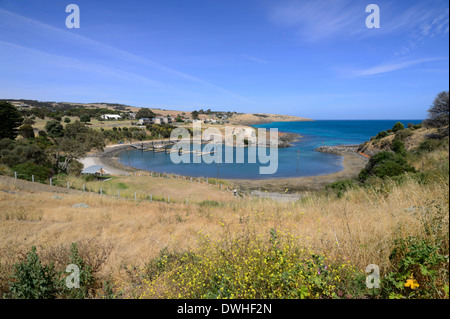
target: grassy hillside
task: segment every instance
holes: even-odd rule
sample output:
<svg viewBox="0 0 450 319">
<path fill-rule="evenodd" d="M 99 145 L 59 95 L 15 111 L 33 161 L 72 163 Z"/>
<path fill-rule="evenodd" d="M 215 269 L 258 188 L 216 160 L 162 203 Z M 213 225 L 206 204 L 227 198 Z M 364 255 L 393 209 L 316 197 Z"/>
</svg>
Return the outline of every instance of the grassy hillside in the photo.
<svg viewBox="0 0 450 319">
<path fill-rule="evenodd" d="M 31 246 L 37 246 L 37 255 L 43 265 L 55 264 L 55 271 L 63 271 L 69 259 L 71 243 L 76 243 L 86 272 L 94 276 L 82 297 L 132 298 L 419 298 L 448 298 L 449 162 L 448 137 L 437 136 L 433 129 L 419 128 L 402 140 L 407 150 L 403 157 L 416 170 L 391 177 L 370 176 L 362 183 L 351 181 L 308 196 L 294 203 L 281 203 L 266 199 L 245 200 L 215 196 L 207 192 L 194 203 L 176 203 L 136 201 L 76 192 L 56 195 L 46 189 L 30 190 L 5 178 L 0 179 L 0 288 L 4 298 L 24 289 L 23 274 L 13 264 L 23 261 L 24 256 L 32 257 Z M 380 289 L 370 290 L 365 286 L 365 268 L 370 264 L 378 264 L 381 274 Z M 394 135 L 366 143 L 365 150 L 392 150 Z M 66 298 L 68 293 L 51 279 L 46 283 L 54 288 L 48 297 Z M 121 181 L 130 192 L 141 187 L 138 180 Z M 88 208 L 73 206 L 81 203 L 87 204 Z"/>
</svg>

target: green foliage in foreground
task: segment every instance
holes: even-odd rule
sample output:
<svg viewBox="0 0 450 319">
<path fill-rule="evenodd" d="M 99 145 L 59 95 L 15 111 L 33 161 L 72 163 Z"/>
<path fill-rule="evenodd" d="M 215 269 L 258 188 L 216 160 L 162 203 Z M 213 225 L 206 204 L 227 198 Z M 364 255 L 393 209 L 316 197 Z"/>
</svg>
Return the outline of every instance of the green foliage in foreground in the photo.
<svg viewBox="0 0 450 319">
<path fill-rule="evenodd" d="M 14 265 L 14 270 L 13 281 L 10 286 L 11 297 L 15 299 L 48 299 L 56 297 L 57 287 L 58 285 L 57 274 L 52 265 L 42 265 L 36 251 L 36 247 L 33 246 L 27 255 L 25 260 L 20 263 Z"/>
<path fill-rule="evenodd" d="M 96 279 L 93 274 L 92 267 L 86 263 L 80 255 L 76 244 L 72 244 L 69 255 L 67 259 L 67 264 L 73 264 L 77 266 L 79 270 L 79 288 L 68 288 L 66 284 L 66 278 L 71 273 L 66 273 L 64 269 L 57 271 L 52 263 L 45 265 L 40 260 L 34 245 L 23 260 L 15 264 L 11 278 L 9 292 L 6 296 L 15 299 L 53 299 L 57 298 L 70 299 L 82 299 L 90 297 Z"/>
<path fill-rule="evenodd" d="M 448 280 L 449 276 L 448 263 L 448 245 L 446 253 L 441 243 L 432 243 L 424 239 L 415 237 L 411 237 L 404 239 L 396 239 L 389 259 L 396 269 L 388 274 L 381 280 L 381 297 L 394 299 L 405 298 L 443 298 L 448 297 Z"/>
<path fill-rule="evenodd" d="M 250 229 L 218 241 L 211 241 L 208 236 L 201 236 L 198 250 L 182 254 L 164 252 L 157 260 L 151 262 L 144 271 L 130 272 L 130 277 L 135 278 L 133 297 L 140 298 L 240 298 L 248 299 L 285 298 L 303 299 L 308 298 L 350 298 L 366 295 L 368 291 L 365 285 L 364 274 L 343 260 L 333 260 L 320 253 L 316 253 L 299 243 L 299 239 L 291 234 L 271 229 L 266 237 L 259 236 Z"/>
</svg>

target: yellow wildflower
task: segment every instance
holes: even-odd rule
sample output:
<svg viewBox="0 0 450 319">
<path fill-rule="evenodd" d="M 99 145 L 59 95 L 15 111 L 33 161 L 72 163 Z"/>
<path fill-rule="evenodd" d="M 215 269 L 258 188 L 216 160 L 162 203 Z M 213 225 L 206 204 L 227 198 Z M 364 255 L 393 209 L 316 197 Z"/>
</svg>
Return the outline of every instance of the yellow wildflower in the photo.
<svg viewBox="0 0 450 319">
<path fill-rule="evenodd" d="M 405 284 L 404 285 L 405 287 L 409 287 L 414 290 L 415 289 L 419 287 L 419 285 L 416 279 L 413 278 L 413 274 L 412 273 L 409 279 L 408 278 Z"/>
</svg>

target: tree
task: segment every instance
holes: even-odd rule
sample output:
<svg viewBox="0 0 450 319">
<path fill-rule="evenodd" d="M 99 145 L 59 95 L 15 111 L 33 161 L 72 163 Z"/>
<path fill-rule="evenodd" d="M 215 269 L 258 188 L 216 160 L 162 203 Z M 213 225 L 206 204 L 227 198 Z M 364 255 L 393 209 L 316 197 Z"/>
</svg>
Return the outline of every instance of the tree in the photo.
<svg viewBox="0 0 450 319">
<path fill-rule="evenodd" d="M 192 112 L 191 111 L 191 115 L 193 120 L 197 120 L 199 117 L 199 112 L 195 110 Z"/>
<path fill-rule="evenodd" d="M 62 137 L 63 135 L 63 127 L 61 123 L 57 120 L 51 120 L 46 123 L 45 128 L 47 132 L 49 137 L 55 138 Z"/>
<path fill-rule="evenodd" d="M 19 111 L 11 104 L 7 102 L 2 101 L 0 104 L 0 138 L 6 138 L 15 139 L 18 134 L 18 127 L 23 123 L 23 118 Z"/>
<path fill-rule="evenodd" d="M 392 131 L 395 133 L 396 132 L 404 129 L 404 125 L 400 122 L 398 122 L 393 126 Z"/>
<path fill-rule="evenodd" d="M 83 133 L 87 133 L 89 129 L 87 126 L 79 121 L 75 121 L 74 123 L 68 124 L 66 125 L 64 134 L 66 138 L 67 137 L 72 138 L 76 138 L 77 135 Z"/>
<path fill-rule="evenodd" d="M 141 108 L 136 114 L 136 119 L 145 118 L 154 118 L 156 116 L 154 112 L 153 112 L 148 108 Z"/>
<path fill-rule="evenodd" d="M 29 118 L 25 118 L 22 123 L 22 124 L 26 124 L 31 125 L 35 124 L 35 121 L 33 119 Z"/>
<path fill-rule="evenodd" d="M 432 105 L 428 111 L 428 118 L 424 121 L 424 125 L 431 127 L 440 127 L 445 126 L 449 124 L 449 91 L 441 91 L 436 97 Z"/>
<path fill-rule="evenodd" d="M 64 120 L 65 123 L 70 123 L 71 121 L 72 120 L 68 117 L 65 117 Z"/>
<path fill-rule="evenodd" d="M 28 124 L 23 124 L 23 125 L 19 127 L 19 133 L 22 137 L 27 138 L 34 138 L 35 136 L 34 131 L 32 126 Z"/>
<path fill-rule="evenodd" d="M 69 165 L 74 161 L 79 159 L 85 157 L 87 153 L 93 149 L 100 151 L 102 151 L 105 145 L 103 134 L 97 131 L 88 128 L 83 124 L 77 121 L 72 124 L 67 124 L 64 136 L 56 139 L 54 146 L 48 149 L 52 163 L 57 170 L 57 171 L 61 170 L 65 172 L 68 172 Z"/>
<path fill-rule="evenodd" d="M 85 123 L 90 122 L 91 118 L 89 114 L 83 114 L 79 116 L 80 120 L 80 121 Z"/>
</svg>

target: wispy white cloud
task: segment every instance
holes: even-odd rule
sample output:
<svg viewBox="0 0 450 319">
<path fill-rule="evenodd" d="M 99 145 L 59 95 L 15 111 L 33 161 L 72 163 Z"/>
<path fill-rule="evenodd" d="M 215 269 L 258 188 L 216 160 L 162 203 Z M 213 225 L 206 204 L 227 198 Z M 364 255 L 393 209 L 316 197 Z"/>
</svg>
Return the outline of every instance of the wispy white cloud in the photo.
<svg viewBox="0 0 450 319">
<path fill-rule="evenodd" d="M 274 6 L 269 14 L 269 19 L 275 23 L 281 25 L 288 27 L 295 28 L 301 37 L 309 41 L 317 41 L 327 38 L 331 38 L 336 35 L 349 32 L 358 21 L 364 9 L 360 10 L 359 5 L 354 5 L 355 2 L 347 0 L 341 1 L 333 1 L 329 0 L 317 1 L 308 1 L 285 1 L 279 2 Z"/>
<path fill-rule="evenodd" d="M 408 68 L 422 63 L 433 62 L 435 61 L 449 59 L 442 57 L 437 57 L 433 58 L 428 58 L 411 60 L 403 61 L 397 61 L 381 64 L 365 69 L 339 69 L 338 72 L 344 76 L 353 77 L 358 77 L 376 75 L 395 71 Z"/>
<path fill-rule="evenodd" d="M 88 74 L 95 73 L 106 76 L 109 78 L 115 78 L 120 80 L 137 82 L 158 88 L 167 87 L 168 85 L 162 82 L 134 73 L 121 70 L 113 67 L 95 63 L 91 63 L 68 57 L 54 54 L 16 44 L 0 40 L 0 47 L 7 47 L 15 49 L 23 53 L 25 52 L 31 56 L 44 60 L 47 65 L 52 65 L 64 68 L 81 70 Z"/>
<path fill-rule="evenodd" d="M 340 1 L 328 0 L 305 0 L 299 1 L 278 1 L 269 11 L 269 19 L 276 24 L 294 29 L 302 39 L 312 42 L 333 39 L 351 39 L 357 37 L 365 38 L 366 37 L 405 33 L 407 37 L 410 35 L 416 38 L 420 37 L 435 36 L 448 33 L 448 5 L 443 2 L 436 2 L 431 6 L 429 1 L 412 3 L 408 1 L 403 3 L 383 1 L 379 3 L 381 22 L 381 29 L 367 29 L 364 22 L 369 14 L 364 11 L 369 2 L 360 0 L 344 0 Z"/>
<path fill-rule="evenodd" d="M 50 37 L 53 39 L 59 39 L 63 42 L 70 43 L 75 43 L 89 48 L 94 51 L 120 59 L 158 70 L 185 80 L 212 88 L 245 102 L 249 103 L 253 102 L 242 96 L 226 89 L 222 87 L 201 79 L 197 77 L 161 64 L 151 60 L 121 49 L 81 35 L 76 33 L 61 29 L 55 27 L 33 19 L 23 16 L 17 14 L 0 8 L 0 27 L 3 22 L 3 25 L 8 28 L 12 27 L 41 35 Z M 7 24 L 7 21 L 12 21 L 14 24 Z"/>
<path fill-rule="evenodd" d="M 244 54 L 242 56 L 247 59 L 254 62 L 264 64 L 268 63 L 268 61 L 258 57 L 248 55 Z"/>
</svg>

